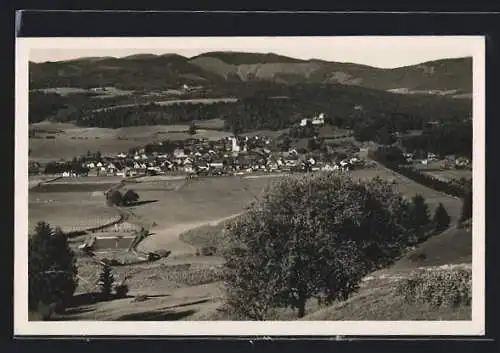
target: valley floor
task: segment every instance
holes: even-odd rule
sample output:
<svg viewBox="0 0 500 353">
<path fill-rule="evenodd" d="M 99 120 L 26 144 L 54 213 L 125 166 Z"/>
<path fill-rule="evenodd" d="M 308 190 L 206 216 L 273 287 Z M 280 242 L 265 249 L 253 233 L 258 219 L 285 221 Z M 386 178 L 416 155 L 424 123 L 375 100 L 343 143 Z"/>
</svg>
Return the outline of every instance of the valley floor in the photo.
<svg viewBox="0 0 500 353">
<path fill-rule="evenodd" d="M 126 279 L 130 291 L 127 298 L 99 302 L 91 294 L 97 291 L 95 283 L 100 266 L 87 257 L 78 255 L 80 283 L 72 305 L 64 315 L 54 318 L 60 320 L 228 320 L 227 316 L 221 309 L 224 302 L 224 295 L 217 269 L 223 260 L 216 256 L 196 256 L 197 250 L 205 245 L 202 232 L 190 237 L 180 236 L 188 232 L 205 227 L 218 229 L 222 223 L 243 211 L 244 207 L 272 178 L 257 178 L 246 180 L 251 192 L 242 191 L 241 179 L 231 177 L 200 180 L 188 185 L 182 180 L 140 181 L 132 187 L 146 200 L 157 200 L 130 209 L 131 214 L 142 222 L 155 225 L 151 228 L 151 235 L 140 244 L 139 250 L 146 251 L 166 250 L 171 251 L 170 255 L 155 262 L 112 267 L 116 281 Z M 414 306 L 404 303 L 394 295 L 395 283 L 416 268 L 452 264 L 470 264 L 472 259 L 472 237 L 470 229 L 457 229 L 453 227 L 439 235 L 431 238 L 389 268 L 378 271 L 364 279 L 359 292 L 345 302 L 326 307 L 319 307 L 315 301 L 308 302 L 305 320 L 469 320 L 471 316 L 470 307 L 438 310 L 423 306 Z M 432 209 L 440 202 L 445 203 L 453 220 L 459 217 L 460 201 L 424 187 L 404 178 L 398 178 L 396 187 L 407 195 L 418 192 L 423 193 Z M 395 178 L 383 169 L 353 171 L 353 177 L 370 178 L 377 175 Z M 130 253 L 108 251 L 95 254 L 100 258 L 118 258 L 132 260 L 135 256 Z M 296 314 L 291 310 L 276 311 L 276 320 L 296 320 Z"/>
</svg>

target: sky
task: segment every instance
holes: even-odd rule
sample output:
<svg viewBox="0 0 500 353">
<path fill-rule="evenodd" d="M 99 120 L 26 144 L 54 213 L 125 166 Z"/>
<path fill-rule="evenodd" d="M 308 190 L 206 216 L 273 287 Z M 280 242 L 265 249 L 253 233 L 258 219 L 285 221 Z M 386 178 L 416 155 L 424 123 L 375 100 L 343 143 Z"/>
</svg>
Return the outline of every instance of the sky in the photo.
<svg viewBox="0 0 500 353">
<path fill-rule="evenodd" d="M 330 61 L 355 63 L 384 68 L 391 68 L 412 65 L 432 60 L 473 56 L 477 51 L 477 45 L 483 43 L 483 37 L 463 36 L 424 36 L 402 37 L 392 36 L 380 37 L 358 36 L 356 37 L 196 37 L 134 38 L 31 38 L 30 61 L 38 62 L 67 60 L 83 57 L 100 57 L 105 56 L 120 57 L 137 54 L 161 54 L 174 53 L 188 57 L 211 51 L 236 51 L 262 53 L 274 53 L 300 59 L 318 59 Z"/>
</svg>

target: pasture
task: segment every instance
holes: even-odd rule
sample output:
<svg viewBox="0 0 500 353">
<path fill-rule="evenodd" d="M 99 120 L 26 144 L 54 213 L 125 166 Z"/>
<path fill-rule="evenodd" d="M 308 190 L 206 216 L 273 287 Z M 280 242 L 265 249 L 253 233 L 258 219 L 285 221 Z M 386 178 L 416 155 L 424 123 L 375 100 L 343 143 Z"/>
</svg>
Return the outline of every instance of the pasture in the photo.
<svg viewBox="0 0 500 353">
<path fill-rule="evenodd" d="M 243 179 L 236 177 L 214 177 L 197 179 L 187 182 L 183 180 L 171 180 L 144 182 L 126 186 L 139 193 L 141 201 L 154 201 L 131 208 L 136 216 L 157 224 L 150 230 L 153 234 L 141 243 L 140 247 L 148 250 L 165 249 L 171 250 L 175 254 L 193 255 L 197 249 L 179 240 L 179 235 L 185 231 L 206 224 L 215 224 L 243 212 L 245 207 L 256 197 L 269 182 L 270 178 Z"/>
<path fill-rule="evenodd" d="M 107 207 L 103 193 L 102 192 L 90 191 L 85 192 L 81 191 L 51 191 L 39 192 L 33 189 L 29 191 L 28 212 L 28 220 L 30 233 L 39 221 L 44 221 L 48 223 L 53 227 L 59 226 L 65 232 L 81 231 L 90 228 L 96 227 L 116 221 L 121 218 L 119 214 L 114 208 Z"/>
<path fill-rule="evenodd" d="M 88 151 L 93 152 L 99 150 L 104 155 L 114 155 L 125 152 L 134 147 L 140 147 L 148 143 L 165 140 L 185 140 L 189 138 L 204 138 L 215 140 L 233 135 L 229 132 L 209 129 L 210 122 L 206 129 L 197 129 L 196 134 L 191 136 L 188 132 L 190 126 L 186 124 L 123 127 L 118 129 L 80 127 L 69 123 L 54 123 L 44 122 L 30 125 L 30 129 L 37 132 L 37 137 L 29 137 L 29 147 L 31 151 L 30 160 L 42 162 L 61 159 L 70 160 L 77 156 L 85 155 Z M 52 138 L 46 138 L 49 134 Z"/>
<path fill-rule="evenodd" d="M 411 198 L 417 194 L 421 194 L 425 198 L 428 205 L 431 217 L 440 201 L 443 204 L 450 216 L 452 224 L 456 223 L 460 215 L 461 205 L 461 201 L 426 187 L 381 167 L 376 168 L 356 170 L 349 172 L 353 177 L 363 180 L 368 180 L 378 176 L 384 180 L 393 180 L 397 183 L 394 186 L 395 190 L 401 193 L 407 198 Z M 215 225 L 205 224 L 199 227 L 187 230 L 180 235 L 181 240 L 193 247 L 199 248 L 212 246 L 216 246 L 218 237 L 224 226 L 224 222 Z M 263 177 L 250 175 L 243 178 L 246 183 L 256 181 Z M 273 177 L 277 177 L 280 175 L 271 175 L 262 178 L 267 181 L 258 187 L 263 187 Z M 464 251 L 471 248 L 470 243 L 466 243 L 462 247 Z M 252 190 L 256 192 L 258 196 L 258 190 Z"/>
<path fill-rule="evenodd" d="M 470 170 L 422 170 L 423 173 L 442 181 L 447 182 L 462 179 L 460 178 L 471 179 L 472 177 L 472 171 Z"/>
<path fill-rule="evenodd" d="M 231 97 L 223 97 L 219 98 L 204 98 L 182 99 L 175 99 L 147 102 L 150 104 L 152 103 L 164 106 L 179 104 L 209 104 L 221 102 L 226 103 L 230 103 L 237 102 L 239 98 Z M 138 103 L 134 104 L 124 104 L 112 106 L 108 106 L 104 108 L 95 109 L 95 111 L 108 110 L 137 106 L 138 105 L 144 105 L 144 103 Z"/>
<path fill-rule="evenodd" d="M 204 120 L 194 120 L 193 122 L 198 128 L 203 129 L 215 129 L 215 130 L 219 129 L 223 129 L 225 125 L 225 123 L 223 119 L 215 118 L 214 119 Z"/>
<path fill-rule="evenodd" d="M 447 195 L 424 186 L 385 168 L 378 166 L 375 168 L 356 170 L 350 172 L 353 177 L 358 178 L 362 180 L 371 179 L 378 176 L 384 180 L 393 180 L 396 184 L 394 185 L 395 189 L 409 199 L 417 194 L 423 195 L 429 207 L 429 211 L 433 214 L 435 209 L 439 203 L 443 204 L 451 218 L 451 223 L 454 224 L 460 218 L 461 204 L 461 200 Z"/>
</svg>

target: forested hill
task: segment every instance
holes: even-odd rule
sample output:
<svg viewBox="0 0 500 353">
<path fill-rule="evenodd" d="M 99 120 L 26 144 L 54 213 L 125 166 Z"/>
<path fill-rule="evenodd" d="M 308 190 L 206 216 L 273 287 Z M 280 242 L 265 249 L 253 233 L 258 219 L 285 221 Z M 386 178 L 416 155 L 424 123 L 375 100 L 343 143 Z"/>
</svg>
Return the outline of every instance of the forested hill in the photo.
<svg viewBox="0 0 500 353">
<path fill-rule="evenodd" d="M 116 128 L 127 126 L 187 123 L 191 121 L 218 118 L 226 121 L 228 129 L 244 131 L 267 129 L 278 130 L 296 125 L 301 118 L 313 116 L 323 111 L 329 119 L 336 119 L 336 125 L 354 126 L 374 120 L 381 122 L 390 119 L 411 129 L 421 128 L 423 122 L 438 120 L 444 121 L 457 120 L 463 121 L 471 117 L 472 101 L 465 99 L 454 99 L 446 97 L 419 95 L 399 95 L 377 90 L 345 85 L 311 84 L 283 85 L 254 82 L 245 84 L 240 83 L 231 85 L 226 93 L 232 90 L 244 92 L 237 100 L 225 101 L 215 99 L 209 103 L 185 103 L 161 104 L 152 102 L 128 105 L 117 105 L 103 109 L 94 104 L 102 101 L 89 99 L 81 95 L 60 96 L 56 94 L 30 93 L 30 123 L 48 119 L 63 122 L 73 121 L 81 126 Z"/>
<path fill-rule="evenodd" d="M 214 87 L 230 82 L 269 81 L 279 83 L 318 83 L 352 85 L 380 90 L 392 90 L 399 93 L 438 93 L 454 95 L 472 93 L 472 58 L 446 59 L 393 69 L 383 69 L 357 64 L 331 62 L 313 59 L 309 60 L 301 60 L 282 56 L 271 53 L 265 54 L 234 52 L 211 52 L 188 58 L 175 54 L 156 55 L 148 54 L 135 55 L 123 58 L 104 57 L 100 58 L 84 58 L 58 62 L 30 63 L 30 88 L 79 87 L 83 88 L 113 86 L 123 89 L 140 90 L 175 88 L 182 84 L 193 84 Z"/>
</svg>

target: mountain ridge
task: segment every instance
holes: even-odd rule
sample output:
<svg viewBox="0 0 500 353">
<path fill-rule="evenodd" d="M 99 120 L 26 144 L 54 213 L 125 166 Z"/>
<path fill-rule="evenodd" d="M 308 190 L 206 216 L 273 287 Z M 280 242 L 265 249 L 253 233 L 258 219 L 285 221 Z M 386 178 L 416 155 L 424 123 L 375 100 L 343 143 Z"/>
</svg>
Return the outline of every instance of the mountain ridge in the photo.
<svg viewBox="0 0 500 353">
<path fill-rule="evenodd" d="M 362 64 L 327 61 L 313 58 L 306 60 L 298 59 L 272 53 L 251 53 L 231 51 L 215 51 L 200 54 L 190 58 L 177 54 L 135 54 L 120 58 L 108 57 L 81 58 L 52 62 L 35 63 L 30 61 L 30 83 L 33 88 L 49 88 L 61 86 L 82 87 L 113 85 L 130 89 L 156 89 L 164 87 L 173 87 L 183 84 L 199 84 L 216 85 L 228 82 L 267 81 L 289 84 L 300 83 L 325 83 L 353 85 L 387 91 L 391 90 L 414 91 L 452 91 L 458 94 L 472 93 L 472 58 L 468 57 L 441 59 L 423 62 L 419 64 L 387 69 Z"/>
</svg>

